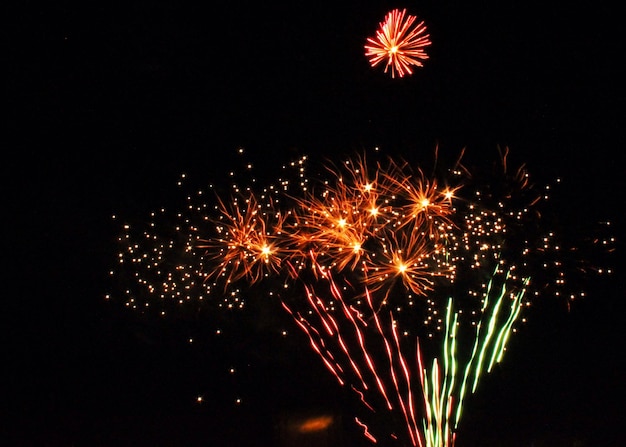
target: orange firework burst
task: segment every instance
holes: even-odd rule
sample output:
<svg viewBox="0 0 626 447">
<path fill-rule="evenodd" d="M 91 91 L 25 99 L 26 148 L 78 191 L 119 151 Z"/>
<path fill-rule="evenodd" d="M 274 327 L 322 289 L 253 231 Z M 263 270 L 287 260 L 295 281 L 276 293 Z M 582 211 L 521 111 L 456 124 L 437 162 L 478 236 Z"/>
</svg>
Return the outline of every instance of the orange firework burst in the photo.
<svg viewBox="0 0 626 447">
<path fill-rule="evenodd" d="M 431 44 L 428 33 L 423 21 L 415 25 L 416 16 L 406 15 L 406 10 L 395 9 L 388 13 L 384 21 L 380 23 L 380 27 L 374 38 L 368 38 L 365 47 L 366 51 L 365 55 L 369 58 L 370 63 L 373 67 L 386 60 L 385 73 L 390 67 L 393 78 L 397 73 L 400 78 L 407 74 L 412 74 L 411 66 L 423 66 L 422 61 L 429 58 L 424 49 Z"/>
<path fill-rule="evenodd" d="M 387 294 L 391 291 L 387 283 L 397 278 L 402 280 L 403 285 L 409 290 L 419 295 L 426 295 L 427 291 L 432 290 L 433 283 L 432 278 L 440 274 L 432 270 L 426 260 L 433 255 L 434 249 L 428 246 L 423 238 L 419 237 L 414 231 L 408 234 L 402 233 L 396 237 L 391 233 L 387 240 L 381 242 L 381 251 L 378 260 L 372 263 L 372 267 L 366 278 L 366 282 L 371 292 L 375 292 L 386 286 Z"/>
<path fill-rule="evenodd" d="M 450 216 L 455 212 L 452 203 L 456 191 L 460 187 L 452 188 L 448 187 L 440 188 L 436 179 L 428 179 L 419 168 L 416 174 L 410 173 L 397 177 L 396 172 L 408 171 L 406 166 L 395 166 L 394 171 L 385 174 L 397 192 L 404 197 L 405 203 L 402 207 L 401 219 L 405 221 L 399 222 L 401 226 L 411 223 L 417 228 L 425 228 L 431 237 L 437 239 L 451 223 Z"/>
<path fill-rule="evenodd" d="M 217 266 L 209 276 L 224 276 L 227 284 L 240 279 L 245 278 L 254 283 L 260 280 L 266 273 L 279 271 L 281 260 L 280 255 L 285 253 L 277 237 L 284 219 L 280 214 L 273 214 L 269 216 L 258 203 L 254 196 L 250 195 L 241 205 L 237 199 L 229 206 L 220 200 L 221 219 L 217 221 L 217 231 L 221 236 L 210 241 L 205 245 L 200 244 L 198 248 L 206 248 L 213 253 L 213 258 L 218 261 Z M 268 228 L 268 220 L 273 220 L 271 228 Z"/>
</svg>

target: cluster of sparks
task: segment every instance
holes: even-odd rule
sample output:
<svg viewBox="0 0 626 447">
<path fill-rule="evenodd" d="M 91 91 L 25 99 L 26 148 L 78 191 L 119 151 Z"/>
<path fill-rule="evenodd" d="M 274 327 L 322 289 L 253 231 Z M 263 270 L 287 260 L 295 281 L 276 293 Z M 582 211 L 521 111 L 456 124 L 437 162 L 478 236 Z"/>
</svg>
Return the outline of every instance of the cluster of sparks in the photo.
<svg viewBox="0 0 626 447">
<path fill-rule="evenodd" d="M 120 269 L 111 273 L 131 277 L 125 292 L 127 306 L 142 309 L 157 306 L 163 314 L 168 306 L 200 301 L 223 308 L 243 308 L 245 294 L 257 283 L 277 284 L 263 299 L 274 297 L 308 339 L 311 346 L 340 384 L 349 386 L 359 396 L 367 415 L 355 418 L 370 441 L 397 440 L 416 447 L 453 447 L 465 396 L 475 391 L 479 378 L 501 359 L 510 336 L 524 319 L 523 311 L 542 290 L 565 295 L 566 272 L 559 254 L 565 251 L 553 229 L 538 225 L 538 207 L 549 199 L 550 187 L 535 188 L 523 167 L 509 173 L 506 151 L 501 156 L 497 183 L 492 176 L 484 181 L 459 160 L 442 173 L 429 175 L 405 162 L 389 159 L 373 162 L 364 155 L 343 161 L 339 167 L 327 167 L 327 178 L 308 175 L 306 156 L 285 166 L 288 176 L 264 188 L 233 184 L 226 200 L 220 196 L 213 201 L 203 189 L 187 197 L 184 209 L 172 215 L 161 209 L 141 232 L 126 224 L 121 236 Z M 385 424 L 377 430 L 366 422 L 375 412 L 399 416 L 400 426 Z M 424 341 L 440 341 L 431 363 L 424 362 Z M 471 348 L 465 353 L 459 339 L 469 334 Z M 535 275 L 539 269 L 550 274 Z"/>
<path fill-rule="evenodd" d="M 424 49 L 431 44 L 424 21 L 416 23 L 416 16 L 407 15 L 405 10 L 394 9 L 387 14 L 376 33 L 375 37 L 368 38 L 365 46 L 366 56 L 373 67 L 385 63 L 385 73 L 391 70 L 391 75 L 395 78 L 396 74 L 401 77 L 412 73 L 412 66 L 422 67 L 424 60 L 429 59 Z"/>
</svg>

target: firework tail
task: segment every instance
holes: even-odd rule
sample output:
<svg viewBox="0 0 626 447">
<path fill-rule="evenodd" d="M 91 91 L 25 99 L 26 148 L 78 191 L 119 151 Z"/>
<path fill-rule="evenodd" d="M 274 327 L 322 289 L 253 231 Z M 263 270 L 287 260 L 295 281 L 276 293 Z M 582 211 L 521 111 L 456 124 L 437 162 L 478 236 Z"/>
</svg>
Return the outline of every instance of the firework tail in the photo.
<svg viewBox="0 0 626 447">
<path fill-rule="evenodd" d="M 513 326 L 520 314 L 525 288 L 529 282 L 528 278 L 523 281 L 524 287 L 516 291 L 507 290 L 507 280 L 510 275 L 510 270 L 503 274 L 496 268 L 488 284 L 482 309 L 482 316 L 476 327 L 472 350 L 464 365 L 464 372 L 460 381 L 456 380 L 459 368 L 458 329 L 459 312 L 454 311 L 454 300 L 449 298 L 446 313 L 446 323 L 442 349 L 443 355 L 443 370 L 438 359 L 434 358 L 430 372 L 423 366 L 421 349 L 418 343 L 417 353 L 419 373 L 425 407 L 423 422 L 423 429 L 427 447 L 454 447 L 455 435 L 461 417 L 464 400 L 469 390 L 474 393 L 477 388 L 479 380 L 485 372 L 490 373 L 495 363 L 501 362 Z M 494 281 L 500 276 L 504 276 L 500 287 L 494 287 Z M 506 307 L 507 301 L 509 304 L 507 313 Z"/>
<path fill-rule="evenodd" d="M 522 282 L 524 287 L 513 291 L 508 288 L 510 272 L 496 268 L 486 288 L 481 311 L 482 316 L 475 327 L 473 345 L 469 355 L 463 356 L 459 347 L 460 316 L 454 305 L 454 299 L 450 297 L 446 306 L 445 328 L 441 349 L 441 358 L 434 358 L 430 367 L 425 365 L 419 339 L 416 346 L 416 363 L 420 390 L 415 389 L 414 371 L 402 348 L 397 322 L 392 312 L 379 312 L 373 303 L 371 294 L 365 288 L 364 297 L 367 305 L 360 311 L 350 305 L 328 270 L 316 265 L 318 276 L 328 283 L 330 295 L 340 308 L 339 312 L 333 311 L 329 301 L 321 298 L 309 284 L 304 287 L 310 311 L 297 313 L 284 301 L 283 306 L 294 319 L 297 325 L 307 336 L 312 348 L 342 386 L 348 382 L 368 409 L 377 407 L 370 402 L 373 392 L 382 399 L 388 411 L 398 411 L 402 418 L 407 439 L 413 447 L 453 447 L 464 401 L 468 394 L 476 391 L 480 377 L 501 360 L 515 322 L 520 314 L 528 278 Z M 378 440 L 362 419 L 354 418 L 367 438 L 374 443 Z M 347 371 L 341 364 L 349 364 Z"/>
</svg>

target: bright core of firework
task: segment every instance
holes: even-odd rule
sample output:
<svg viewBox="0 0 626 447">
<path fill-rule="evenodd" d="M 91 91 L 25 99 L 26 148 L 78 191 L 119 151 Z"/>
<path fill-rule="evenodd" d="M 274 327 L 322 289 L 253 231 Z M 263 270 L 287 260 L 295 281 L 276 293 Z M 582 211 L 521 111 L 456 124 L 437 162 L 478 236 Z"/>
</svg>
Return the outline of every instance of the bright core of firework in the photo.
<svg viewBox="0 0 626 447">
<path fill-rule="evenodd" d="M 398 76 L 402 77 L 407 74 L 412 74 L 411 66 L 423 67 L 423 60 L 428 59 L 425 48 L 431 44 L 424 21 L 415 24 L 416 16 L 406 15 L 406 9 L 402 10 L 395 9 L 387 14 L 384 21 L 380 23 L 379 28 L 374 37 L 368 38 L 365 46 L 366 56 L 373 68 L 384 61 L 386 73 L 390 68 L 392 77 Z"/>
</svg>

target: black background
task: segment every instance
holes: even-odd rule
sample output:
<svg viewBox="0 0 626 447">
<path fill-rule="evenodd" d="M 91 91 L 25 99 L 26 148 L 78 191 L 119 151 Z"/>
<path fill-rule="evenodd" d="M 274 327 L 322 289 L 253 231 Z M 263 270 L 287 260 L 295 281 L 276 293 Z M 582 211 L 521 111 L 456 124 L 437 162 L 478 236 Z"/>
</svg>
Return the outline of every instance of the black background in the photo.
<svg viewBox="0 0 626 447">
<path fill-rule="evenodd" d="M 181 2 L 59 2 L 43 5 L 28 1 L 4 14 L 10 23 L 3 30 L 6 126 L 2 166 L 5 232 L 2 319 L 4 355 L 2 438 L 17 446 L 68 446 L 331 445 L 368 445 L 351 427 L 349 405 L 309 350 L 296 342 L 241 338 L 211 342 L 201 319 L 159 322 L 121 308 L 103 298 L 110 288 L 108 273 L 115 259 L 118 223 L 111 220 L 112 213 L 137 220 L 169 200 L 180 172 L 209 182 L 237 164 L 236 150 L 243 146 L 259 172 L 270 172 L 298 154 L 335 157 L 377 147 L 388 153 L 430 160 L 436 145 L 441 153 L 456 154 L 465 146 L 469 159 L 496 158 L 498 145 L 511 147 L 513 157 L 544 178 L 562 177 L 566 192 L 557 210 L 573 225 L 607 219 L 612 220 L 619 241 L 624 214 L 625 44 L 618 12 L 601 3 L 542 2 L 295 2 L 287 3 L 231 1 L 186 5 Z M 458 446 L 624 446 L 623 324 L 624 284 L 617 253 L 615 276 L 602 282 L 589 282 L 589 296 L 568 310 L 563 306 L 532 314 L 526 329 L 512 343 L 509 356 L 467 406 Z M 368 64 L 362 46 L 391 8 L 404 7 L 425 20 L 433 41 L 425 67 L 397 80 Z M 319 440 L 290 440 L 285 426 L 288 414 L 333 414 L 346 427 Z M 205 343 L 189 344 L 190 334 L 205 334 Z"/>
</svg>

